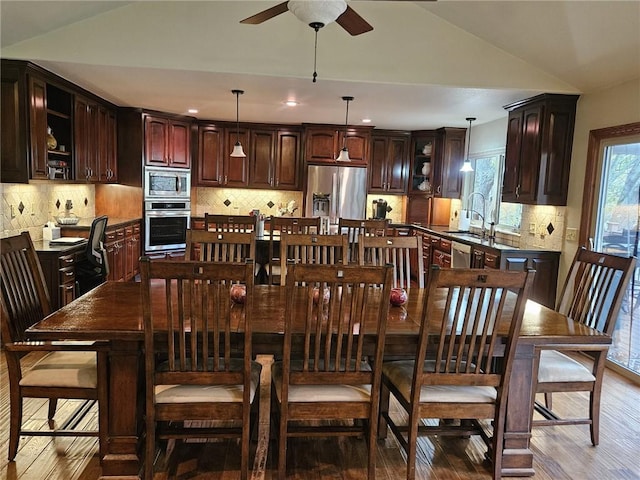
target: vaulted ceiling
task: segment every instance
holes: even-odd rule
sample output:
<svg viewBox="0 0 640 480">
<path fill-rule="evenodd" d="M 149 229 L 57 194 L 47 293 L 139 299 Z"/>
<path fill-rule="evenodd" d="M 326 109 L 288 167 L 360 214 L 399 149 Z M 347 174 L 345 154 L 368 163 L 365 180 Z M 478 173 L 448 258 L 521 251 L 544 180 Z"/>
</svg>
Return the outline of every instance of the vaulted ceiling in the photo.
<svg viewBox="0 0 640 480">
<path fill-rule="evenodd" d="M 349 123 L 357 124 L 367 116 L 377 128 L 428 129 L 444 126 L 466 126 L 465 117 L 476 116 L 478 125 L 506 116 L 503 105 L 544 92 L 589 93 L 640 77 L 640 1 L 622 1 L 352 1 L 348 4 L 375 28 L 371 32 L 352 37 L 334 22 L 319 30 L 317 57 L 318 82 L 313 84 L 314 31 L 288 12 L 259 25 L 243 25 L 238 21 L 278 3 L 278 1 L 0 1 L 2 57 L 31 60 L 118 105 L 140 107 L 182 114 L 192 107 L 200 111 L 194 116 L 204 119 L 236 120 L 234 88 L 247 92 L 240 98 L 240 121 L 283 123 L 344 123 L 344 94 L 356 97 L 349 107 Z M 300 102 L 294 109 L 283 105 L 289 98 Z"/>
</svg>

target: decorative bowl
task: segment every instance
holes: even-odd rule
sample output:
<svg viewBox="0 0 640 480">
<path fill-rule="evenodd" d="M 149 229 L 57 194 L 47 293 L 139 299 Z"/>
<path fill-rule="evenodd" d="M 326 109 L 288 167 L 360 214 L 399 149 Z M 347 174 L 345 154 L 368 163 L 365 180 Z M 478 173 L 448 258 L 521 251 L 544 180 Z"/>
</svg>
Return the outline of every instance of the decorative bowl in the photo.
<svg viewBox="0 0 640 480">
<path fill-rule="evenodd" d="M 75 225 L 79 222 L 80 218 L 73 214 L 68 215 L 70 216 L 59 216 L 55 217 L 55 219 L 58 225 Z"/>
</svg>

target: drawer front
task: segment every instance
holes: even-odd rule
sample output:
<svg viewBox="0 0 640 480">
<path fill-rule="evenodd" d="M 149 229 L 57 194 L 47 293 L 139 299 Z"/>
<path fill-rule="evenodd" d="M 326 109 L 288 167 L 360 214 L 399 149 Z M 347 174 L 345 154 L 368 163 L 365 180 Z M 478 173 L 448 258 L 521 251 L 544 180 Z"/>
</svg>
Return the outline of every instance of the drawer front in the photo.
<svg viewBox="0 0 640 480">
<path fill-rule="evenodd" d="M 440 239 L 438 248 L 442 251 L 447 253 L 451 252 L 451 249 L 452 245 L 451 241 L 443 239 Z"/>
<path fill-rule="evenodd" d="M 73 267 L 76 261 L 76 255 L 77 254 L 73 253 L 72 254 L 61 256 L 59 258 L 59 268 L 62 269 L 69 267 Z"/>
<path fill-rule="evenodd" d="M 62 286 L 70 284 L 75 282 L 75 269 L 72 267 L 66 267 L 59 270 L 59 284 Z"/>
<path fill-rule="evenodd" d="M 487 268 L 498 269 L 500 265 L 500 259 L 499 255 L 492 254 L 487 252 L 486 254 L 485 252 L 484 266 Z"/>
<path fill-rule="evenodd" d="M 114 242 L 117 238 L 117 235 L 116 230 L 110 230 L 112 231 L 107 231 L 105 234 L 105 241 L 106 243 L 110 243 Z"/>
</svg>

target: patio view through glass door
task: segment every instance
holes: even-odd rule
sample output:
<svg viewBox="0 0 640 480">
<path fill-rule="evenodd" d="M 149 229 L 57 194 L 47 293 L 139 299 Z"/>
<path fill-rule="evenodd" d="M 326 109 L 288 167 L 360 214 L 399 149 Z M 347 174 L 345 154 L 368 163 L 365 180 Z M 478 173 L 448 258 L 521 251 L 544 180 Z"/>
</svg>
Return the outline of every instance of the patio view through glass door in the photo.
<svg viewBox="0 0 640 480">
<path fill-rule="evenodd" d="M 640 137 L 622 137 L 602 142 L 600 177 L 593 242 L 594 250 L 623 255 L 638 255 L 640 232 Z M 640 376 L 640 266 L 636 268 L 621 307 L 613 337 L 613 344 L 609 352 L 608 359 Z"/>
</svg>

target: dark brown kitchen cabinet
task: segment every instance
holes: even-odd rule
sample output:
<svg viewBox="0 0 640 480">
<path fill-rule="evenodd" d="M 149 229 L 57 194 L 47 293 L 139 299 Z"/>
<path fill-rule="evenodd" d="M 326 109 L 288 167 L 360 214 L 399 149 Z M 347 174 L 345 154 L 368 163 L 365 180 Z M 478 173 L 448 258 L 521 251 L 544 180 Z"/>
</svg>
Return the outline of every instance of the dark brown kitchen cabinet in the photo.
<svg viewBox="0 0 640 480">
<path fill-rule="evenodd" d="M 124 279 L 127 280 L 133 279 L 139 272 L 139 260 L 141 252 L 141 233 L 140 222 L 125 226 L 125 231 L 124 242 L 126 250 L 125 271 Z"/>
<path fill-rule="evenodd" d="M 83 96 L 76 95 L 74 101 L 74 138 L 75 176 L 76 180 L 83 180 L 92 182 L 113 183 L 117 181 L 117 171 L 116 140 L 117 134 L 116 115 L 115 111 L 102 105 L 97 102 Z"/>
<path fill-rule="evenodd" d="M 98 180 L 102 183 L 116 183 L 118 179 L 117 150 L 117 114 L 113 109 L 100 105 L 98 108 Z"/>
<path fill-rule="evenodd" d="M 249 130 L 243 127 L 238 130 L 236 129 L 226 129 L 223 159 L 223 167 L 224 177 L 222 185 L 226 187 L 249 187 L 249 156 L 243 157 L 231 157 L 234 146 L 238 140 L 243 145 L 243 150 L 247 155 L 247 148 L 249 144 Z"/>
<path fill-rule="evenodd" d="M 277 130 L 276 146 L 276 150 L 274 162 L 274 170 L 275 174 L 274 183 L 275 188 L 290 190 L 299 190 L 301 186 L 301 163 L 300 159 L 301 147 L 301 132 L 297 129 L 286 128 Z"/>
<path fill-rule="evenodd" d="M 502 202 L 547 205 L 566 205 L 576 107 L 578 95 L 543 94 L 535 97 L 517 102 L 503 107 L 509 111 L 505 157 L 505 165 L 502 194 Z"/>
<path fill-rule="evenodd" d="M 436 144 L 435 148 L 436 156 L 433 175 L 435 186 L 435 195 L 448 198 L 460 198 L 462 187 L 462 175 L 460 171 L 464 161 L 464 156 L 466 128 L 447 128 L 436 129 Z"/>
<path fill-rule="evenodd" d="M 85 253 L 85 245 L 62 248 L 59 250 L 48 246 L 48 242 L 36 241 L 35 246 L 49 292 L 52 310 L 56 310 L 66 305 L 75 299 L 77 294 L 75 275 L 75 267 L 78 258 Z"/>
<path fill-rule="evenodd" d="M 145 119 L 145 164 L 150 165 L 171 167 L 178 168 L 191 168 L 191 126 L 189 122 L 184 121 L 172 118 L 148 115 Z"/>
<path fill-rule="evenodd" d="M 299 128 L 263 124 L 241 125 L 239 130 L 234 126 L 223 124 L 200 123 L 198 127 L 198 157 L 196 184 L 200 186 L 216 186 L 250 188 L 264 188 L 294 190 L 300 190 L 301 178 L 300 148 L 301 133 Z M 231 152 L 238 138 L 247 157 L 230 157 Z"/>
<path fill-rule="evenodd" d="M 224 173 L 223 169 L 224 163 L 222 159 L 224 152 L 225 128 L 212 124 L 198 125 L 198 160 L 196 172 L 197 175 L 196 184 L 200 186 L 205 186 L 218 187 L 224 185 Z"/>
<path fill-rule="evenodd" d="M 74 102 L 74 153 L 77 179 L 92 182 L 98 180 L 99 172 L 99 164 L 97 144 L 98 144 L 98 107 L 97 103 L 81 96 L 76 96 Z"/>
<path fill-rule="evenodd" d="M 371 142 L 371 156 L 369 164 L 369 193 L 384 193 L 403 194 L 407 192 L 408 170 L 408 160 L 410 137 L 408 132 L 392 132 L 374 131 Z"/>
<path fill-rule="evenodd" d="M 249 186 L 253 188 L 271 188 L 291 190 L 296 190 L 300 188 L 300 170 L 299 166 L 300 132 L 292 129 L 252 129 L 250 133 L 251 138 L 249 156 Z"/>
<path fill-rule="evenodd" d="M 304 125 L 305 160 L 309 164 L 336 164 L 336 160 L 344 144 L 348 148 L 351 165 L 367 166 L 369 161 L 369 148 L 371 141 L 372 127 L 348 127 L 346 133 L 346 142 L 344 142 L 345 136 L 345 132 L 344 127 L 328 125 Z"/>
<path fill-rule="evenodd" d="M 89 92 L 29 62 L 3 59 L 0 71 L 2 79 L 2 152 L 1 173 L 3 182 L 25 183 L 32 179 L 87 180 L 87 168 L 94 168 L 88 180 L 99 181 L 102 169 L 94 167 L 110 155 L 115 165 L 115 138 L 116 120 L 115 107 Z M 109 132 L 104 132 L 100 114 L 102 108 L 109 114 Z M 104 181 L 115 181 L 115 169 L 104 163 L 107 174 Z"/>
<path fill-rule="evenodd" d="M 250 139 L 248 155 L 249 159 L 249 183 L 252 187 L 259 188 L 268 188 L 273 186 L 275 174 L 273 160 L 275 156 L 276 142 L 276 132 L 272 130 L 251 129 L 250 134 Z"/>
<path fill-rule="evenodd" d="M 430 195 L 434 194 L 434 165 L 436 161 L 435 152 L 436 135 L 434 131 L 417 131 L 412 133 L 411 148 L 409 163 L 410 175 L 408 193 L 420 195 Z"/>
</svg>

